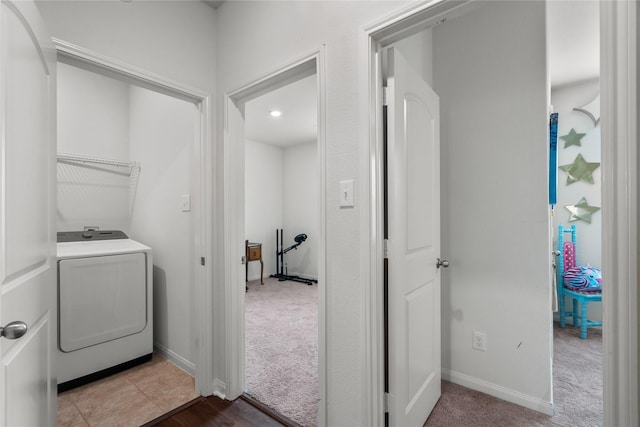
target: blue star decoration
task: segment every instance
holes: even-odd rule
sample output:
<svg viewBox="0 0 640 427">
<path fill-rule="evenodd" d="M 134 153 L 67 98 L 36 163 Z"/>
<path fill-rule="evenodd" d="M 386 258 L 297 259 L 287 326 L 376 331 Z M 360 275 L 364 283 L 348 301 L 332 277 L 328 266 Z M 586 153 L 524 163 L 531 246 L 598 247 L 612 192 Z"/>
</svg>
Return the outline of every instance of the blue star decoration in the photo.
<svg viewBox="0 0 640 427">
<path fill-rule="evenodd" d="M 592 184 L 594 183 L 592 173 L 596 169 L 600 166 L 600 163 L 593 163 L 587 162 L 581 154 L 578 154 L 573 163 L 571 164 L 560 166 L 559 169 L 560 169 L 568 174 L 566 184 L 566 186 L 578 181 L 584 181 Z"/>
<path fill-rule="evenodd" d="M 587 134 L 583 133 L 577 133 L 573 127 L 568 134 L 560 137 L 561 139 L 565 141 L 564 149 L 572 145 L 581 146 L 581 139 Z"/>
<path fill-rule="evenodd" d="M 565 205 L 565 207 L 571 214 L 568 222 L 572 222 L 580 220 L 591 223 L 591 218 L 592 214 L 600 210 L 600 207 L 592 206 L 588 205 L 585 197 L 582 197 L 579 202 L 574 205 Z"/>
</svg>

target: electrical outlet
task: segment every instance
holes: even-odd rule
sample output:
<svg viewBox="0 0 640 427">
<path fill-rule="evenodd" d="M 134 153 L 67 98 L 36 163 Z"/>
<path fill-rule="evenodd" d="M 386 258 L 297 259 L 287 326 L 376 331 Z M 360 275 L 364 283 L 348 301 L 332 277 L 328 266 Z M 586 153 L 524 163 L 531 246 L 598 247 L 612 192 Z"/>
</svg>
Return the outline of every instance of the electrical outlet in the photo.
<svg viewBox="0 0 640 427">
<path fill-rule="evenodd" d="M 473 333 L 473 337 L 472 348 L 482 351 L 486 351 L 487 347 L 487 341 L 486 333 L 475 331 Z"/>
</svg>

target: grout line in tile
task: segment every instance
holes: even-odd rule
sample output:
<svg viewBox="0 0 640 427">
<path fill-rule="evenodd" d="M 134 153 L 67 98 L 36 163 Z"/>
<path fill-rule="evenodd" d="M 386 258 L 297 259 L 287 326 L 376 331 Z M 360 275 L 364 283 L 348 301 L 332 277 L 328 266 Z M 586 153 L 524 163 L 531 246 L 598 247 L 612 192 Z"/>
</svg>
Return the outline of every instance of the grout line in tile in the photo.
<svg viewBox="0 0 640 427">
<path fill-rule="evenodd" d="M 155 405 L 159 407 L 148 394 L 144 392 L 145 391 L 141 389 L 136 382 L 129 380 L 131 384 L 145 396 L 148 400 L 152 401 Z"/>
<path fill-rule="evenodd" d="M 87 426 L 90 426 L 90 424 L 88 420 L 85 416 L 85 415 L 76 404 L 76 403 L 71 397 L 70 400 L 72 404 L 80 415 L 82 419 L 83 419 Z"/>
<path fill-rule="evenodd" d="M 79 408 L 78 409 L 76 405 L 76 408 L 78 411 L 82 419 L 83 419 L 87 426 L 91 426 L 91 425 L 88 420 Z M 75 402 L 74 405 L 75 407 Z"/>
</svg>

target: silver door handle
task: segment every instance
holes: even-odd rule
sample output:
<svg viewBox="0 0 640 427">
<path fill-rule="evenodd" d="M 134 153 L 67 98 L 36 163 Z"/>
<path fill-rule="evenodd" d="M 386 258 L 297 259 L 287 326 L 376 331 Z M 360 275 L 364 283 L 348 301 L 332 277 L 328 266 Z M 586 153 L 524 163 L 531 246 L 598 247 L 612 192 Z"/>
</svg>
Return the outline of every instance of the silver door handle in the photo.
<svg viewBox="0 0 640 427">
<path fill-rule="evenodd" d="M 449 266 L 449 261 L 447 260 L 442 260 L 439 258 L 437 258 L 436 267 L 437 268 L 443 267 L 444 268 L 448 268 Z"/>
<path fill-rule="evenodd" d="M 8 324 L 4 327 L 0 327 L 0 337 L 4 337 L 8 339 L 17 339 L 21 337 L 26 333 L 28 328 L 26 323 L 19 321 L 13 321 Z"/>
</svg>

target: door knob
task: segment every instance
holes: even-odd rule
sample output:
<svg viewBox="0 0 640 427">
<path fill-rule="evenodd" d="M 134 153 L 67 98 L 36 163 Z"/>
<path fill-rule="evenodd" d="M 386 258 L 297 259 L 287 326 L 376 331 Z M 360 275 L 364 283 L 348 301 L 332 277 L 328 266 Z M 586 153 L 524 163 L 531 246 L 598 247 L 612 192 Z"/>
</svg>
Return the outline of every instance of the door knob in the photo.
<svg viewBox="0 0 640 427">
<path fill-rule="evenodd" d="M 8 339 L 17 339 L 21 337 L 26 333 L 28 328 L 26 323 L 19 321 L 13 321 L 8 324 L 4 327 L 0 327 L 0 337 L 4 337 Z"/>
<path fill-rule="evenodd" d="M 439 258 L 437 258 L 436 267 L 438 268 L 442 267 L 444 268 L 448 268 L 449 266 L 449 261 L 447 260 L 442 260 Z"/>
</svg>

